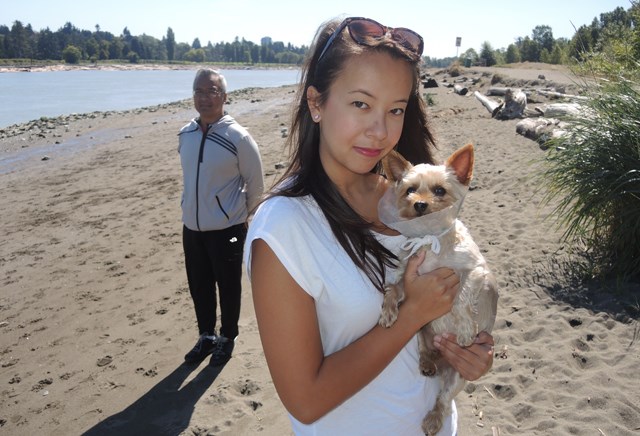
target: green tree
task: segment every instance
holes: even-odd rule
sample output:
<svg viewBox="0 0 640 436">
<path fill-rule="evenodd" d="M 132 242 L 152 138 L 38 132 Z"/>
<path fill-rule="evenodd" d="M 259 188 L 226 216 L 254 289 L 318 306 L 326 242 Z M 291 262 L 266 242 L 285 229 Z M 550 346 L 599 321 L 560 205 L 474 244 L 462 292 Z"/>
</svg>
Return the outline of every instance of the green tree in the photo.
<svg viewBox="0 0 640 436">
<path fill-rule="evenodd" d="M 519 49 L 520 51 L 521 61 L 526 62 L 538 62 L 540 57 L 540 47 L 537 43 L 527 36 L 520 41 Z"/>
<path fill-rule="evenodd" d="M 205 50 L 201 48 L 197 49 L 191 49 L 184 55 L 183 59 L 190 62 L 198 62 L 200 63 L 205 61 Z"/>
<path fill-rule="evenodd" d="M 198 49 L 202 48 L 199 38 L 195 38 L 193 42 L 191 47 L 194 49 Z"/>
<path fill-rule="evenodd" d="M 130 51 L 127 55 L 127 58 L 130 63 L 135 64 L 139 62 L 140 57 L 138 53 L 134 51 Z"/>
<path fill-rule="evenodd" d="M 461 60 L 468 60 L 468 62 L 472 65 L 477 63 L 479 58 L 479 56 L 477 52 L 473 48 L 469 48 L 459 56 Z M 464 61 L 463 62 L 464 65 Z"/>
<path fill-rule="evenodd" d="M 176 42 L 174 33 L 171 27 L 167 28 L 167 33 L 165 41 L 167 56 L 167 58 L 170 62 L 174 60 Z"/>
<path fill-rule="evenodd" d="M 111 44 L 110 42 L 105 40 L 101 40 L 99 43 L 99 47 L 98 58 L 101 60 L 105 60 L 109 59 L 109 53 Z"/>
<path fill-rule="evenodd" d="M 6 50 L 9 58 L 27 58 L 32 56 L 29 49 L 28 33 L 26 29 L 20 21 L 16 20 L 13 24 L 7 39 L 6 40 Z"/>
<path fill-rule="evenodd" d="M 35 57 L 38 59 L 43 59 L 58 60 L 62 59 L 62 51 L 58 43 L 58 39 L 54 33 L 48 28 L 47 28 L 40 31 L 37 44 L 36 55 Z"/>
<path fill-rule="evenodd" d="M 495 54 L 493 48 L 489 42 L 486 41 L 482 43 L 480 54 L 480 59 L 484 62 L 486 66 L 492 66 L 497 63 Z"/>
<path fill-rule="evenodd" d="M 126 26 L 123 30 L 121 37 L 126 44 L 130 44 L 133 37 L 127 27 Z"/>
<path fill-rule="evenodd" d="M 93 58 L 95 57 L 97 59 L 99 51 L 99 45 L 95 38 L 91 37 L 86 41 L 85 46 L 85 50 L 89 58 Z"/>
<path fill-rule="evenodd" d="M 569 48 L 569 53 L 572 58 L 579 61 L 584 60 L 585 54 L 589 52 L 594 48 L 595 44 L 592 37 L 593 33 L 591 31 L 590 27 L 583 25 L 576 32 L 573 36 L 570 43 Z"/>
<path fill-rule="evenodd" d="M 619 26 L 624 28 L 628 28 L 632 27 L 632 17 L 630 13 L 627 13 L 623 7 L 619 6 L 612 11 L 607 13 L 600 13 L 600 27 L 604 29 L 616 26 Z M 636 6 L 637 8 L 637 1 Z"/>
<path fill-rule="evenodd" d="M 545 49 L 549 52 L 553 51 L 553 46 L 554 40 L 551 26 L 543 25 L 538 25 L 533 29 L 532 34 L 532 40 L 535 41 L 540 48 L 540 50 Z"/>
<path fill-rule="evenodd" d="M 556 41 L 554 44 L 553 49 L 550 55 L 549 61 L 548 62 L 552 64 L 564 64 L 566 61 L 566 56 L 565 52 L 561 46 L 561 44 Z"/>
<path fill-rule="evenodd" d="M 540 56 L 539 61 L 543 63 L 552 63 L 550 62 L 551 56 L 549 52 L 548 52 L 546 48 L 543 48 L 540 52 Z"/>
<path fill-rule="evenodd" d="M 136 63 L 138 59 L 145 59 L 146 57 L 144 52 L 144 48 L 141 41 L 138 37 L 132 37 L 130 40 L 130 51 L 136 53 L 137 55 Z"/>
<path fill-rule="evenodd" d="M 66 63 L 71 64 L 77 64 L 82 58 L 82 53 L 79 48 L 72 45 L 69 45 L 64 49 L 62 54 L 64 59 Z"/>
<path fill-rule="evenodd" d="M 109 47 L 109 51 L 108 58 L 111 59 L 122 59 L 123 57 L 123 53 L 124 43 L 120 37 L 116 37 L 110 44 Z"/>
<path fill-rule="evenodd" d="M 186 53 L 190 50 L 191 50 L 191 46 L 187 43 L 177 43 L 176 45 L 174 58 L 177 60 L 184 60 L 184 57 Z"/>
<path fill-rule="evenodd" d="M 298 54 L 291 51 L 284 51 L 276 55 L 276 62 L 284 64 L 298 64 L 302 63 L 302 56 Z"/>
<path fill-rule="evenodd" d="M 507 50 L 505 56 L 505 62 L 508 64 L 513 63 L 517 63 L 521 61 L 520 52 L 519 48 L 514 44 L 510 44 L 507 48 Z"/>
</svg>

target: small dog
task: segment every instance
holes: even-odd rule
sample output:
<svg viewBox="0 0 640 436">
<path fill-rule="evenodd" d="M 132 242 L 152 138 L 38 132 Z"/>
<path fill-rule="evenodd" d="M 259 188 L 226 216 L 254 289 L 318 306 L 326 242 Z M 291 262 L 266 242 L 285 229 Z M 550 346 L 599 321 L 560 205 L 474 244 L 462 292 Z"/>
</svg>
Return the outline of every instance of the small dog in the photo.
<svg viewBox="0 0 640 436">
<path fill-rule="evenodd" d="M 425 376 L 439 375 L 440 389 L 434 408 L 425 417 L 421 427 L 427 435 L 435 435 L 440 429 L 446 416 L 450 414 L 451 401 L 464 387 L 465 382 L 454 368 L 447 364 L 433 345 L 433 336 L 447 332 L 456 335 L 458 344 L 462 346 L 470 346 L 480 331 L 491 331 L 495 322 L 498 295 L 496 282 L 478 248 L 466 228 L 457 217 L 463 199 L 467 192 L 473 174 L 474 154 L 473 146 L 468 144 L 452 154 L 442 166 L 423 164 L 413 166 L 398 153 L 393 152 L 382 161 L 386 176 L 394 183 L 380 202 L 379 209 L 381 222 L 410 238 L 403 246 L 399 257 L 401 260 L 392 283 L 387 283 L 379 324 L 387 328 L 397 320 L 398 306 L 404 299 L 402 280 L 408 258 L 419 250 L 426 250 L 426 256 L 419 268 L 419 275 L 440 267 L 453 268 L 460 280 L 460 287 L 454 304 L 450 312 L 424 326 L 419 334 L 420 360 L 420 371 Z"/>
</svg>

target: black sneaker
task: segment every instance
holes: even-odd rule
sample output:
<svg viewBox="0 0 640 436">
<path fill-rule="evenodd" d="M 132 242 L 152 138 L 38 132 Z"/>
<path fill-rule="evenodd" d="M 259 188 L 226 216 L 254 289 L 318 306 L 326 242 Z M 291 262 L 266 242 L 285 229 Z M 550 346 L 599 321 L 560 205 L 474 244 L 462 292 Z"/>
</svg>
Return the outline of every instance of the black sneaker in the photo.
<svg viewBox="0 0 640 436">
<path fill-rule="evenodd" d="M 215 348 L 212 353 L 210 364 L 212 366 L 219 366 L 223 365 L 230 360 L 234 347 L 235 343 L 235 339 L 229 339 L 221 335 L 218 338 Z"/>
<path fill-rule="evenodd" d="M 203 360 L 210 354 L 215 350 L 218 338 L 215 334 L 211 336 L 207 333 L 203 333 L 199 338 L 192 350 L 187 353 L 184 357 L 185 363 L 192 363 L 199 362 Z"/>
</svg>

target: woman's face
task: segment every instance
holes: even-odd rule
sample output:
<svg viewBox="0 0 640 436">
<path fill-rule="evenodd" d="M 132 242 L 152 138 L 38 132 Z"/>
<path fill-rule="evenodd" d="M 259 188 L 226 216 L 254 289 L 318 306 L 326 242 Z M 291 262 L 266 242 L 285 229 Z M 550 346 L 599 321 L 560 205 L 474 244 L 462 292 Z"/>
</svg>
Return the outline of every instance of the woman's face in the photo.
<svg viewBox="0 0 640 436">
<path fill-rule="evenodd" d="M 319 154 L 325 170 L 331 179 L 337 182 L 347 177 L 369 173 L 380 160 L 398 143 L 403 127 L 404 115 L 414 80 L 412 66 L 405 61 L 392 58 L 389 54 L 372 52 L 355 57 L 348 61 L 329 89 L 328 98 L 322 106 L 314 106 L 310 97 L 311 114 L 320 116 L 320 135 Z M 309 89 L 313 95 L 315 89 Z"/>
</svg>

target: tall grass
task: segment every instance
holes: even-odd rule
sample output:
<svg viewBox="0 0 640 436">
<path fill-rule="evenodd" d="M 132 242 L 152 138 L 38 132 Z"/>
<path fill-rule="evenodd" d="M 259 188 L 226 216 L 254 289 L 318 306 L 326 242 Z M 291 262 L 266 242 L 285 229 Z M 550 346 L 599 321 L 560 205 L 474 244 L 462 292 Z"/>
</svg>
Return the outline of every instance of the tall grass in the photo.
<svg viewBox="0 0 640 436">
<path fill-rule="evenodd" d="M 615 277 L 623 280 L 640 278 L 640 96 L 638 83 L 617 77 L 614 81 L 605 80 L 589 86 L 590 98 L 579 115 L 568 118 L 569 126 L 567 135 L 548 141 L 549 150 L 541 177 L 548 190 L 544 198 L 556 206 L 553 213 L 565 230 L 563 238 L 568 242 L 585 248 L 590 260 L 589 275 L 603 277 Z"/>
</svg>

